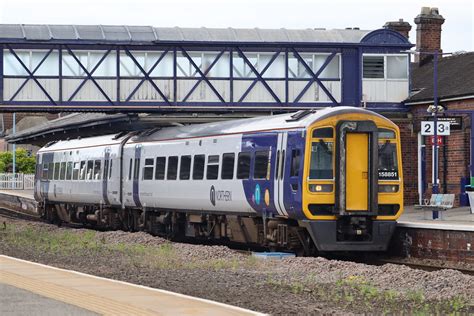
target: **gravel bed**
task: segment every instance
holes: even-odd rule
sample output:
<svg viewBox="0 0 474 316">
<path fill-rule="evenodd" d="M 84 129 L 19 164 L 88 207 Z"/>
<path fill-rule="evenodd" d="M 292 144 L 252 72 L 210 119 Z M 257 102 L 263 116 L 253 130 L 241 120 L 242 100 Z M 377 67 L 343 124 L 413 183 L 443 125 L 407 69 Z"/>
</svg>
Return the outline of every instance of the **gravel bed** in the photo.
<svg viewBox="0 0 474 316">
<path fill-rule="evenodd" d="M 377 266 L 338 260 L 331 260 L 320 257 L 301 257 L 272 260 L 259 259 L 232 250 L 227 247 L 176 243 L 141 232 L 133 233 L 118 231 L 105 232 L 57 227 L 52 225 L 0 218 L 0 222 L 6 222 L 7 229 L 0 232 L 0 253 L 24 259 L 69 269 L 205 298 L 276 315 L 299 314 L 363 314 L 398 313 L 409 314 L 418 312 L 443 314 L 455 312 L 474 313 L 474 277 L 455 270 L 445 269 L 431 272 L 413 269 L 403 265 L 388 264 Z"/>
</svg>

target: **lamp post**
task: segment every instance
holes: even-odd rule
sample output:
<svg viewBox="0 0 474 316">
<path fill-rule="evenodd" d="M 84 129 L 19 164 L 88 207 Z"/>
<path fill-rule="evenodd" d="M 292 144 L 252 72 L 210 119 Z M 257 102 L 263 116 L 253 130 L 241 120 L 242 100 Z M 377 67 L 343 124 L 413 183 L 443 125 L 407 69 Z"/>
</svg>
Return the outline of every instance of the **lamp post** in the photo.
<svg viewBox="0 0 474 316">
<path fill-rule="evenodd" d="M 438 123 L 437 117 L 438 111 L 438 72 L 437 68 L 438 64 L 438 51 L 435 51 L 434 54 L 433 74 L 434 80 L 433 86 L 434 112 L 433 114 L 434 118 L 434 133 L 433 160 L 433 179 L 432 194 L 439 194 L 438 179 L 438 137 L 437 133 L 438 131 L 438 127 L 437 123 Z"/>
<path fill-rule="evenodd" d="M 12 169 L 13 177 L 15 177 L 16 169 L 16 143 L 13 143 L 12 150 L 13 148 L 12 163 Z M 16 131 L 16 114 L 14 111 L 13 116 L 13 121 L 12 134 L 15 135 Z"/>
<path fill-rule="evenodd" d="M 432 190 L 433 194 L 439 194 L 438 173 L 438 167 L 439 163 L 438 158 L 438 115 L 439 111 L 438 96 L 438 63 L 439 55 L 449 55 L 452 53 L 440 53 L 439 51 L 427 52 L 421 52 L 408 50 L 403 52 L 411 54 L 417 54 L 421 55 L 424 54 L 433 56 L 433 107 L 428 107 L 427 111 L 433 115 L 434 126 L 433 137 L 434 138 L 433 145 L 433 155 L 432 159 L 433 163 Z"/>
</svg>

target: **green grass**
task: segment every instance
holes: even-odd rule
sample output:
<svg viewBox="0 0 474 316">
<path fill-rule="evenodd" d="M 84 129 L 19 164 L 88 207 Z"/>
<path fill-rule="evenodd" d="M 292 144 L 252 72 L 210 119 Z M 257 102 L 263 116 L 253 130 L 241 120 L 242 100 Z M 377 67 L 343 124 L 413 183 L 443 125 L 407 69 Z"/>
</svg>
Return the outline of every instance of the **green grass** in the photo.
<svg viewBox="0 0 474 316">
<path fill-rule="evenodd" d="M 305 282 L 293 282 L 282 280 L 277 280 L 270 276 L 268 278 L 266 284 L 273 287 L 296 294 L 307 293 L 312 296 L 315 300 L 326 302 L 332 305 L 342 307 L 348 310 L 360 313 L 379 314 L 396 314 L 403 313 L 420 315 L 443 314 L 458 314 L 467 311 L 468 307 L 467 299 L 463 297 L 454 297 L 439 301 L 430 301 L 426 299 L 422 291 L 416 290 L 405 292 L 399 292 L 392 289 L 387 290 L 378 288 L 361 276 L 350 276 L 346 278 L 342 278 L 331 284 L 315 282 L 315 276 L 309 275 Z"/>
<path fill-rule="evenodd" d="M 234 259 L 225 259 L 189 260 L 180 256 L 171 243 L 166 243 L 159 245 L 146 245 L 134 243 L 108 243 L 104 237 L 100 237 L 100 233 L 92 230 L 53 229 L 49 226 L 23 226 L 10 223 L 5 230 L 0 230 L 0 241 L 15 248 L 24 249 L 30 252 L 43 255 L 73 256 L 81 256 L 90 254 L 107 256 L 112 255 L 116 258 L 123 258 L 124 264 L 129 264 L 136 268 L 147 267 L 164 270 L 188 269 L 209 269 L 216 270 L 229 269 L 236 270 L 242 268 L 254 267 L 258 264 L 257 259 L 251 256 L 244 260 Z"/>
</svg>

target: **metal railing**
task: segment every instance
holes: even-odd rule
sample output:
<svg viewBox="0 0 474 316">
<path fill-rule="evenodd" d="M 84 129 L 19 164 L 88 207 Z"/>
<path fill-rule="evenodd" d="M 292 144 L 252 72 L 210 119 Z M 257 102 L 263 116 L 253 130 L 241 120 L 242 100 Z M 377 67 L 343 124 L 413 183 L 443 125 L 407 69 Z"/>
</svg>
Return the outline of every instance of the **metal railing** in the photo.
<svg viewBox="0 0 474 316">
<path fill-rule="evenodd" d="M 0 190 L 34 190 L 34 174 L 4 173 L 0 173 Z"/>
</svg>

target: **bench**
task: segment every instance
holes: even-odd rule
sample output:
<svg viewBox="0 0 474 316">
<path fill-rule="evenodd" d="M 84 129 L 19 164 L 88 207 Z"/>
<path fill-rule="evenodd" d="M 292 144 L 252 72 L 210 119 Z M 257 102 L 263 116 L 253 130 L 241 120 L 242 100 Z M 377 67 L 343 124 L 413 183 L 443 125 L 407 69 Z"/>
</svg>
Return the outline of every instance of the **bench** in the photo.
<svg viewBox="0 0 474 316">
<path fill-rule="evenodd" d="M 444 219 L 444 211 L 453 208 L 455 196 L 455 194 L 432 194 L 429 204 L 419 205 L 415 205 L 415 208 L 423 209 L 424 213 L 424 218 L 429 219 L 426 215 L 426 211 L 432 211 L 432 219 Z"/>
</svg>

